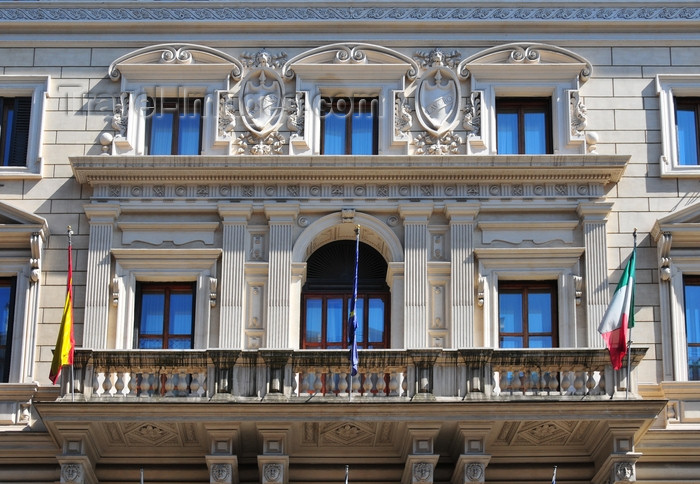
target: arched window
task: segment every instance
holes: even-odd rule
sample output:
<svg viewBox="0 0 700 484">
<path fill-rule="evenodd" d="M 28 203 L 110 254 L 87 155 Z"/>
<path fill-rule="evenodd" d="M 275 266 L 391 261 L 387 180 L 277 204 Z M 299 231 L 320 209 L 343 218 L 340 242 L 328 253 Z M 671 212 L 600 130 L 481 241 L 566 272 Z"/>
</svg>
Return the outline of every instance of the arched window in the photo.
<svg viewBox="0 0 700 484">
<path fill-rule="evenodd" d="M 324 245 L 312 254 L 307 261 L 307 276 L 306 283 L 302 291 L 302 319 L 301 347 L 307 349 L 348 348 L 347 324 L 350 302 L 352 298 L 355 255 L 355 241 L 345 240 Z M 358 322 L 357 343 L 359 348 L 387 348 L 389 344 L 390 296 L 389 289 L 386 283 L 387 263 L 378 251 L 366 244 L 360 243 L 359 256 L 357 314 Z"/>
</svg>

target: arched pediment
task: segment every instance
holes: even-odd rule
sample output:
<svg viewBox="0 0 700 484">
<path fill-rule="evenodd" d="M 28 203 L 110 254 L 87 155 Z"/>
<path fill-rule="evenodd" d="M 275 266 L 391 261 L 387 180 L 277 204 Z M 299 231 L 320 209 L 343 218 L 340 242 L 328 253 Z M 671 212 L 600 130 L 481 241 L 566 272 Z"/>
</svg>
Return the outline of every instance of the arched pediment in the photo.
<svg viewBox="0 0 700 484">
<path fill-rule="evenodd" d="M 458 71 L 463 78 L 471 76 L 479 79 L 502 80 L 514 79 L 523 80 L 577 80 L 584 83 L 590 76 L 592 71 L 592 64 L 581 56 L 562 48 L 545 44 L 511 43 L 487 49 L 467 58 L 459 64 Z"/>
<path fill-rule="evenodd" d="M 407 56 L 391 49 L 371 44 L 346 44 L 338 43 L 312 49 L 295 56 L 286 63 L 283 68 L 283 75 L 288 78 L 295 76 L 310 77 L 317 79 L 355 79 L 365 77 L 373 79 L 388 79 L 403 76 L 412 79 L 416 77 L 418 70 L 418 65 L 414 60 Z"/>
<path fill-rule="evenodd" d="M 361 225 L 360 240 L 374 248 L 384 257 L 387 262 L 403 262 L 403 249 L 400 241 L 394 232 L 384 223 L 372 216 L 361 213 L 355 213 L 353 223 L 343 223 L 340 211 L 323 217 L 308 226 L 295 243 L 292 254 L 292 262 L 305 262 L 316 249 L 330 242 L 337 240 L 355 240 L 355 225 Z"/>
<path fill-rule="evenodd" d="M 118 80 L 123 76 L 131 80 L 171 80 L 175 79 L 194 80 L 201 79 L 205 80 L 220 79 L 230 76 L 234 79 L 240 79 L 243 71 L 243 66 L 239 60 L 223 52 L 209 47 L 192 44 L 159 44 L 136 50 L 120 57 L 110 64 L 108 73 L 112 80 Z"/>
</svg>

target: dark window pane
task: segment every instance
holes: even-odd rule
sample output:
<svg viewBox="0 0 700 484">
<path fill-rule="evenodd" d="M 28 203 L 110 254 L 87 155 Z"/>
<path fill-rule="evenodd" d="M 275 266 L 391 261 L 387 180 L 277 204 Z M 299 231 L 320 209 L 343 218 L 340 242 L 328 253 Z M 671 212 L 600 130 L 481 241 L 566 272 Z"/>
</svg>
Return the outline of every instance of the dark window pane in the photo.
<svg viewBox="0 0 700 484">
<path fill-rule="evenodd" d="M 305 338 L 307 343 L 322 343 L 322 324 L 323 318 L 322 309 L 323 299 L 306 299 L 306 331 Z"/>
<path fill-rule="evenodd" d="M 163 292 L 159 294 L 143 294 L 141 301 L 141 316 L 140 331 L 142 335 L 162 335 L 163 329 L 163 324 L 165 305 L 165 296 Z"/>
<path fill-rule="evenodd" d="M 690 107 L 679 107 L 676 112 L 677 132 L 679 155 L 679 165 L 698 165 L 698 130 L 697 109 Z"/>
<path fill-rule="evenodd" d="M 547 130 L 545 112 L 524 112 L 524 128 L 525 154 L 542 154 L 547 153 L 546 143 L 547 139 Z"/>
<path fill-rule="evenodd" d="M 171 294 L 170 301 L 169 312 L 170 319 L 169 334 L 174 335 L 191 334 L 192 328 L 193 294 L 189 293 L 185 294 Z"/>
<path fill-rule="evenodd" d="M 173 121 L 174 117 L 172 113 L 160 113 L 153 116 L 151 120 L 151 131 L 149 155 L 168 155 L 172 154 Z"/>
<path fill-rule="evenodd" d="M 497 137 L 498 143 L 497 150 L 498 154 L 518 154 L 518 114 L 514 112 L 503 112 L 497 114 Z"/>
<path fill-rule="evenodd" d="M 384 341 L 385 321 L 385 304 L 383 299 L 379 298 L 370 298 L 369 303 L 369 321 L 368 325 L 369 329 L 369 342 L 372 343 L 380 342 Z"/>
<path fill-rule="evenodd" d="M 31 108 L 31 97 L 4 98 L 0 97 L 0 166 L 25 166 L 27 156 Z"/>
<path fill-rule="evenodd" d="M 551 311 L 552 305 L 551 294 L 547 293 L 531 293 L 528 296 L 528 333 L 548 333 L 552 331 L 552 316 Z"/>
<path fill-rule="evenodd" d="M 331 155 L 341 154 L 345 154 L 346 140 L 346 129 L 345 125 L 346 119 L 346 114 L 329 113 L 325 115 L 324 122 L 325 131 L 324 132 L 324 146 L 323 153 Z"/>
<path fill-rule="evenodd" d="M 344 342 L 343 329 L 343 298 L 335 298 L 327 300 L 326 317 L 326 341 L 330 344 L 341 344 Z"/>
<path fill-rule="evenodd" d="M 522 294 L 509 294 L 505 293 L 500 295 L 499 319 L 500 317 L 500 331 L 507 333 L 517 333 L 522 332 L 523 315 L 522 310 Z"/>
</svg>

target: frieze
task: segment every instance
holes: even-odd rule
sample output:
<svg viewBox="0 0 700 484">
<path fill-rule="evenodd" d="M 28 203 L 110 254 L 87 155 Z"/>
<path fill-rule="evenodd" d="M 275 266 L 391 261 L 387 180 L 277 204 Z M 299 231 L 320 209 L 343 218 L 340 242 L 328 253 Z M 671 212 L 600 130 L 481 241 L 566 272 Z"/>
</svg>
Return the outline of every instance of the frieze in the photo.
<svg viewBox="0 0 700 484">
<path fill-rule="evenodd" d="M 397 184 L 294 184 L 198 184 L 186 185 L 178 184 L 96 185 L 93 196 L 94 200 L 153 200 L 174 201 L 180 199 L 218 200 L 253 199 L 267 199 L 282 196 L 288 199 L 324 199 L 328 200 L 352 198 L 367 199 L 411 199 L 415 198 L 439 200 L 457 198 L 483 199 L 498 198 L 510 199 L 514 198 L 523 199 L 582 199 L 597 198 L 603 195 L 603 185 L 598 183 L 485 183 L 473 184 L 433 183 Z"/>
<path fill-rule="evenodd" d="M 380 8 L 360 7 L 307 8 L 302 6 L 293 8 L 268 6 L 260 7 L 192 7 L 159 7 L 147 8 L 143 5 L 135 6 L 124 5 L 117 9 L 99 6 L 91 7 L 64 5 L 51 8 L 44 6 L 28 6 L 0 9 L 0 21 L 32 23 L 63 22 L 107 22 L 119 25 L 128 21 L 165 23 L 174 21 L 185 22 L 257 21 L 267 25 L 271 22 L 326 21 L 338 21 L 342 23 L 376 21 L 439 22 L 449 24 L 456 20 L 477 22 L 532 21 L 565 21 L 570 24 L 579 21 L 601 23 L 645 21 L 652 23 L 700 19 L 700 9 L 654 6 L 646 4 L 641 6 L 607 7 L 587 7 L 583 5 L 559 7 L 490 7 L 486 6 L 472 7 L 408 7 L 404 6 L 393 8 L 384 6 Z"/>
</svg>

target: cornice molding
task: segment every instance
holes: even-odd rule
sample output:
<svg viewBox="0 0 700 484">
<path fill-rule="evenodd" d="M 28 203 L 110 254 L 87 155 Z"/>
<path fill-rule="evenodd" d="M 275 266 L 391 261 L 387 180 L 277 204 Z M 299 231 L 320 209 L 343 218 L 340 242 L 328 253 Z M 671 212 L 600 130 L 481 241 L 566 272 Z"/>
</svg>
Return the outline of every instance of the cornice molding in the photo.
<svg viewBox="0 0 700 484">
<path fill-rule="evenodd" d="M 499 23 L 506 22 L 565 22 L 569 24 L 584 22 L 606 23 L 627 22 L 640 22 L 651 23 L 700 20 L 700 10 L 695 3 L 683 2 L 666 6 L 643 4 L 619 6 L 585 6 L 578 3 L 572 4 L 562 3 L 557 6 L 522 6 L 518 7 L 479 5 L 467 7 L 439 6 L 394 6 L 377 3 L 365 3 L 348 7 L 345 3 L 321 7 L 316 4 L 297 3 L 293 6 L 273 5 L 256 7 L 242 6 L 213 2 L 209 5 L 193 5 L 189 2 L 159 2 L 157 7 L 150 2 L 119 2 L 108 8 L 103 5 L 93 5 L 70 2 L 55 2 L 49 7 L 44 4 L 34 4 L 6 6 L 0 10 L 0 22 L 39 24 L 70 22 L 107 23 L 147 22 L 166 23 L 174 22 L 203 23 L 228 21 L 268 23 L 272 21 L 280 23 L 309 22 L 327 22 L 358 23 L 390 21 L 394 23 L 436 22 L 442 24 L 457 22 Z"/>
<path fill-rule="evenodd" d="M 630 158 L 628 155 L 564 155 L 512 156 L 508 155 L 405 156 L 279 156 L 262 158 L 257 156 L 77 156 L 69 158 L 77 182 L 93 184 L 146 182 L 187 183 L 224 181 L 231 182 L 271 182 L 294 181 L 298 183 L 370 181 L 402 181 L 406 182 L 429 181 L 522 181 L 545 180 L 563 182 L 615 183 L 619 181 Z"/>
</svg>

